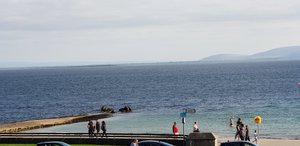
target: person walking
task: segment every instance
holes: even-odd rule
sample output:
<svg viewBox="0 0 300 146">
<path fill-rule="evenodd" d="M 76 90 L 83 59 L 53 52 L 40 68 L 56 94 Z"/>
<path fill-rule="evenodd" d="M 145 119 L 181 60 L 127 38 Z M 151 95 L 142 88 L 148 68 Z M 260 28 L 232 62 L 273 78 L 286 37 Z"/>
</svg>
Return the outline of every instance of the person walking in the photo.
<svg viewBox="0 0 300 146">
<path fill-rule="evenodd" d="M 258 141 L 258 135 L 255 129 L 254 131 L 254 141 L 253 142 L 257 143 Z"/>
<path fill-rule="evenodd" d="M 103 133 L 102 132 L 102 137 L 105 136 L 107 137 L 107 133 L 106 132 L 107 130 L 105 121 L 102 121 L 101 128 L 101 129 Z"/>
<path fill-rule="evenodd" d="M 200 132 L 199 128 L 196 121 L 195 120 L 193 127 L 193 132 Z"/>
<path fill-rule="evenodd" d="M 179 135 L 179 130 L 176 124 L 176 123 L 175 121 L 172 127 L 172 130 L 174 135 Z"/>
<path fill-rule="evenodd" d="M 244 141 L 246 136 L 246 130 L 244 126 L 244 124 L 241 124 L 240 128 L 241 126 L 239 135 L 241 140 Z"/>
<path fill-rule="evenodd" d="M 249 130 L 249 126 L 247 124 L 245 130 L 246 132 L 245 141 L 250 141 Z"/>
<path fill-rule="evenodd" d="M 240 136 L 239 138 L 240 132 L 240 125 L 236 125 L 236 131 L 235 136 L 235 140 L 239 140 Z"/>
<path fill-rule="evenodd" d="M 96 121 L 96 131 L 97 133 L 95 134 L 99 135 L 100 129 L 100 123 L 97 119 Z"/>
<path fill-rule="evenodd" d="M 88 125 L 87 125 L 89 137 L 92 137 L 93 135 L 93 127 L 94 129 L 93 122 L 90 120 L 89 119 Z"/>
<path fill-rule="evenodd" d="M 238 118 L 238 121 L 236 123 L 236 129 L 235 140 L 239 140 L 240 139 L 241 131 L 241 125 L 242 123 L 241 118 Z"/>
</svg>

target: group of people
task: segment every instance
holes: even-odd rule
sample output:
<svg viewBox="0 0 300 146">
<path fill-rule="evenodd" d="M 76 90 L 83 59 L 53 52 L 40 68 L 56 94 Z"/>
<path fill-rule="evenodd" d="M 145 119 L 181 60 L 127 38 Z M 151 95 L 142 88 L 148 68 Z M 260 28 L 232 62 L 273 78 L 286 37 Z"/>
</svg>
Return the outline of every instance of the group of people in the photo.
<svg viewBox="0 0 300 146">
<path fill-rule="evenodd" d="M 101 125 L 100 123 L 97 119 L 94 125 L 93 121 L 89 120 L 88 125 L 87 125 L 89 137 L 92 137 L 100 135 L 100 128 L 102 131 L 103 132 L 101 137 L 106 136 L 107 138 L 107 132 L 106 134 L 107 128 L 106 130 L 106 125 L 105 120 L 104 122 L 103 120 Z"/>
<path fill-rule="evenodd" d="M 176 122 L 175 121 L 172 127 L 172 130 L 174 135 L 179 135 L 179 129 Z M 193 127 L 193 132 L 200 132 L 197 122 L 195 120 Z"/>
<path fill-rule="evenodd" d="M 242 118 L 238 118 L 237 122 L 236 123 L 236 127 L 235 140 L 250 141 L 249 130 L 249 126 L 244 124 L 243 123 L 241 119 Z M 254 142 L 257 142 L 257 134 L 255 129 L 254 134 Z M 230 120 L 230 126 L 233 127 L 233 117 L 231 117 Z"/>
</svg>

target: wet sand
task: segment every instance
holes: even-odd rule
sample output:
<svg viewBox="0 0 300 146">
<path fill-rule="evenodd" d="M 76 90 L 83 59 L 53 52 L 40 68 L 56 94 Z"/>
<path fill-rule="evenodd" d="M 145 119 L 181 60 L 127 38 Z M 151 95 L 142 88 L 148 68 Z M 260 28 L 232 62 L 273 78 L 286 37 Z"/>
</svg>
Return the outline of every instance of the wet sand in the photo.
<svg viewBox="0 0 300 146">
<path fill-rule="evenodd" d="M 10 133 L 19 132 L 27 130 L 42 128 L 59 125 L 68 124 L 74 123 L 87 121 L 90 120 L 94 120 L 112 117 L 112 114 L 108 113 L 99 113 L 101 114 L 86 115 L 70 116 L 66 117 L 54 118 L 45 119 L 33 120 L 23 121 L 19 122 L 11 123 L 0 124 L 0 133 Z"/>
</svg>

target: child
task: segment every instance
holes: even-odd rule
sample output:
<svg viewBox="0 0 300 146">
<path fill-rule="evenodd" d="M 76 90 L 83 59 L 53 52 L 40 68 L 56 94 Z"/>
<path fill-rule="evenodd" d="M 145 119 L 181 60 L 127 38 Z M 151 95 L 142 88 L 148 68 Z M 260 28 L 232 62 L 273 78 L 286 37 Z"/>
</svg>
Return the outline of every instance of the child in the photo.
<svg viewBox="0 0 300 146">
<path fill-rule="evenodd" d="M 258 136 L 256 130 L 254 130 L 254 141 L 253 142 L 257 143 L 258 139 Z"/>
</svg>

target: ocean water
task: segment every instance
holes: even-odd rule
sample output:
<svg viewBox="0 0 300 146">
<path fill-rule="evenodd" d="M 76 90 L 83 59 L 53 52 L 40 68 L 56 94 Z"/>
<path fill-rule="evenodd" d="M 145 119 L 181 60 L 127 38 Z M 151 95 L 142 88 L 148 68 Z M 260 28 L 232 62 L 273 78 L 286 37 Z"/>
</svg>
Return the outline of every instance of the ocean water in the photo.
<svg viewBox="0 0 300 146">
<path fill-rule="evenodd" d="M 185 108 L 191 108 L 196 109 L 196 113 L 187 115 L 185 127 L 185 133 L 191 132 L 193 122 L 198 120 L 200 129 L 203 133 L 210 131 L 222 136 L 234 136 L 235 128 L 229 128 L 229 116 L 234 116 L 236 120 L 240 117 L 244 123 L 249 125 L 251 134 L 257 127 L 252 120 L 255 115 L 260 115 L 264 120 L 259 126 L 261 136 L 276 138 L 300 138 L 300 88 L 297 84 L 300 80 L 300 61 L 271 62 L 249 63 L 215 64 L 183 63 L 123 65 L 99 66 L 69 67 L 36 68 L 0 70 L 0 122 L 3 123 L 34 119 L 47 118 L 98 112 L 103 105 L 109 105 L 117 110 L 126 105 L 130 105 L 133 109 L 133 113 L 127 114 L 117 114 L 114 118 L 107 119 L 108 132 L 157 133 L 171 133 L 171 125 L 176 121 L 182 128 L 180 113 Z M 86 132 L 86 122 L 35 130 L 32 132 Z"/>
</svg>

